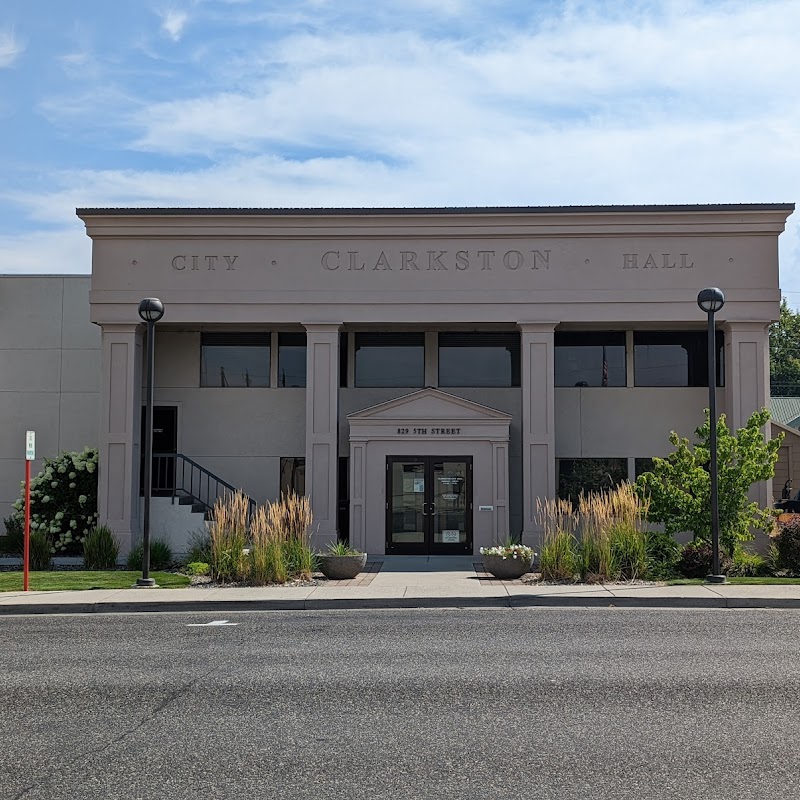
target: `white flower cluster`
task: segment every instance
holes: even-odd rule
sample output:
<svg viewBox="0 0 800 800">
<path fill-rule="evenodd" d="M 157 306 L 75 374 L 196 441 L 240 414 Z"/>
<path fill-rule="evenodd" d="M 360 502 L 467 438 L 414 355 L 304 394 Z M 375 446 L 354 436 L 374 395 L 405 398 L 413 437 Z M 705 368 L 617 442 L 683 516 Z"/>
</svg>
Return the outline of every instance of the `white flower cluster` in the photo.
<svg viewBox="0 0 800 800">
<path fill-rule="evenodd" d="M 536 554 L 531 547 L 520 544 L 512 543 L 508 543 L 503 545 L 497 545 L 490 548 L 480 547 L 480 555 L 500 556 L 504 559 L 519 559 L 530 562 Z"/>
<path fill-rule="evenodd" d="M 88 447 L 79 452 L 64 452 L 56 459 L 45 458 L 43 469 L 31 482 L 31 530 L 46 533 L 53 543 L 52 552 L 65 550 L 75 543 L 82 543 L 89 533 L 97 524 L 97 476 L 98 450 Z M 18 516 L 24 514 L 24 499 L 20 498 L 13 504 Z"/>
</svg>

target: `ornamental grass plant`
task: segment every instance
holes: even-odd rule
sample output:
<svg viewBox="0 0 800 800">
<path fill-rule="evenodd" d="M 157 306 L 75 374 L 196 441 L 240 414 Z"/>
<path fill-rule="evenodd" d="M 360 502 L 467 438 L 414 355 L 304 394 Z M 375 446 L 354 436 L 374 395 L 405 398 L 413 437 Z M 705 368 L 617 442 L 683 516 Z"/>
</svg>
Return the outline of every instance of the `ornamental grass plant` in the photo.
<svg viewBox="0 0 800 800">
<path fill-rule="evenodd" d="M 211 576 L 219 582 L 249 583 L 254 585 L 281 584 L 293 579 L 310 580 L 316 567 L 316 557 L 311 547 L 312 515 L 309 497 L 286 492 L 278 501 L 257 507 L 249 519 L 249 500 L 245 494 L 239 492 L 219 498 L 214 507 L 213 520 L 209 525 Z"/>
<path fill-rule="evenodd" d="M 575 536 L 578 526 L 578 518 L 570 502 L 564 499 L 537 498 L 536 522 L 543 531 L 543 536 L 539 559 L 539 567 L 543 581 L 573 581 L 578 570 L 577 541 Z"/>
<path fill-rule="evenodd" d="M 246 581 L 249 577 L 250 563 L 246 549 L 248 545 L 248 524 L 249 500 L 241 491 L 218 497 L 213 509 L 213 520 L 209 526 L 209 531 L 211 542 L 211 569 L 213 580 L 225 583 Z"/>
<path fill-rule="evenodd" d="M 284 551 L 280 540 L 276 535 L 269 522 L 268 507 L 261 506 L 257 509 L 251 520 L 250 533 L 252 541 L 250 553 L 250 581 L 256 585 L 265 585 L 271 583 L 286 583 L 288 574 Z"/>
<path fill-rule="evenodd" d="M 536 521 L 544 533 L 540 557 L 540 569 L 543 581 L 571 581 L 578 577 L 581 581 L 593 583 L 620 580 L 632 580 L 645 577 L 648 570 L 647 530 L 646 525 L 647 504 L 637 496 L 630 484 L 624 483 L 613 489 L 579 495 L 577 507 L 565 499 L 537 500 Z"/>
<path fill-rule="evenodd" d="M 587 582 L 598 582 L 641 579 L 646 575 L 648 567 L 646 526 L 647 502 L 639 498 L 630 483 L 623 483 L 612 489 L 580 496 L 578 504 L 578 514 L 580 522 L 580 543 L 579 554 L 581 579 Z"/>
<path fill-rule="evenodd" d="M 313 518 L 309 497 L 290 492 L 282 495 L 279 501 L 268 504 L 267 511 L 268 524 L 273 535 L 280 543 L 289 575 L 301 580 L 310 580 L 316 567 L 316 557 L 312 548 L 311 538 Z"/>
</svg>

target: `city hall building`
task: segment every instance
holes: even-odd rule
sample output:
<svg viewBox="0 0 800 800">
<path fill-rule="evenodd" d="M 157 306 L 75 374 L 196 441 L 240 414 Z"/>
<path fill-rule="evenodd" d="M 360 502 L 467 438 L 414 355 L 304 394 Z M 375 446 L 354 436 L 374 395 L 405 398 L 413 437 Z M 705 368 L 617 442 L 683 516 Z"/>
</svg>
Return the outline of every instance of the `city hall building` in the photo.
<svg viewBox="0 0 800 800">
<path fill-rule="evenodd" d="M 127 544 L 140 534 L 145 327 L 137 314 L 140 299 L 157 296 L 166 309 L 155 334 L 154 535 L 167 535 L 178 551 L 196 522 L 178 517 L 180 495 L 208 505 L 226 486 L 240 488 L 260 503 L 290 488 L 310 495 L 319 544 L 341 537 L 372 554 L 473 554 L 510 534 L 530 544 L 538 540 L 537 501 L 635 477 L 653 457 L 668 454 L 671 429 L 691 437 L 708 403 L 707 319 L 696 303 L 699 289 L 717 285 L 726 296 L 717 318 L 717 406 L 735 428 L 769 401 L 768 325 L 779 316 L 778 240 L 793 204 L 379 209 L 78 209 L 94 247 L 87 308 L 95 339 L 91 355 L 69 361 L 97 394 L 63 406 L 55 453 L 74 430 L 100 449 L 99 516 Z M 760 485 L 756 494 L 763 505 L 771 503 L 771 485 Z M 28 427 L 18 402 L 15 436 Z M 62 332 L 80 325 L 62 314 Z"/>
</svg>

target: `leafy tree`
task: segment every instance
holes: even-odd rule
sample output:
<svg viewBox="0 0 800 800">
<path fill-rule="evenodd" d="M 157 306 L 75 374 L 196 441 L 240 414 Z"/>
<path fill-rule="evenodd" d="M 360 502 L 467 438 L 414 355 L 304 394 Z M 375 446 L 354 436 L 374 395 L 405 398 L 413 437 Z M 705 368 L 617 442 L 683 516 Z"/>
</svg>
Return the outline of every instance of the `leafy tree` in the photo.
<svg viewBox="0 0 800 800">
<path fill-rule="evenodd" d="M 793 311 L 783 297 L 780 308 L 780 320 L 770 326 L 769 337 L 771 393 L 776 396 L 800 396 L 800 312 Z"/>
<path fill-rule="evenodd" d="M 736 542 L 751 539 L 753 528 L 765 531 L 771 530 L 774 518 L 771 509 L 760 509 L 757 503 L 748 501 L 748 492 L 752 485 L 772 477 L 782 436 L 765 441 L 762 429 L 771 416 L 766 408 L 751 415 L 745 427 L 732 434 L 727 427 L 724 414 L 719 416 L 717 424 L 718 480 L 719 494 L 719 527 L 721 544 L 732 556 Z M 695 540 L 711 541 L 710 464 L 710 432 L 709 413 L 707 408 L 705 422 L 695 430 L 696 442 L 692 448 L 688 440 L 671 431 L 669 440 L 676 449 L 665 458 L 654 458 L 653 471 L 640 474 L 634 487 L 639 495 L 650 499 L 648 520 L 664 524 L 666 532 L 671 535 L 685 531 L 692 532 Z"/>
</svg>

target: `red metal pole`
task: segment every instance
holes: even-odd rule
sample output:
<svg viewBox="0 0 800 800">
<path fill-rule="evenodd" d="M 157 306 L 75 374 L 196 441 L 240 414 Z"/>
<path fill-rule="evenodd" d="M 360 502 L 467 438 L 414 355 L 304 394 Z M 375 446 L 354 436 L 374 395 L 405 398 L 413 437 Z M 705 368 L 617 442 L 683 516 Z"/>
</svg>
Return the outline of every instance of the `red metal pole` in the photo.
<svg viewBox="0 0 800 800">
<path fill-rule="evenodd" d="M 30 548 L 30 491 L 31 461 L 26 458 L 25 481 L 25 512 L 24 535 L 24 550 L 23 591 L 29 591 L 29 570 Z"/>
</svg>

